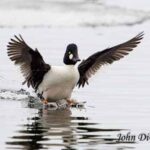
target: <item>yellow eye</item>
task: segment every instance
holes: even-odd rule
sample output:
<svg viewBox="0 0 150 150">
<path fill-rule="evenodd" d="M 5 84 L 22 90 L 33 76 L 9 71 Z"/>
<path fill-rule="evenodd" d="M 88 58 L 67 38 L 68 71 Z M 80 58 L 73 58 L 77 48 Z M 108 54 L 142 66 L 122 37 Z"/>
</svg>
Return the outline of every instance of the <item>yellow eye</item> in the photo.
<svg viewBox="0 0 150 150">
<path fill-rule="evenodd" d="M 69 52 L 69 56 L 71 54 L 70 50 Z"/>
</svg>

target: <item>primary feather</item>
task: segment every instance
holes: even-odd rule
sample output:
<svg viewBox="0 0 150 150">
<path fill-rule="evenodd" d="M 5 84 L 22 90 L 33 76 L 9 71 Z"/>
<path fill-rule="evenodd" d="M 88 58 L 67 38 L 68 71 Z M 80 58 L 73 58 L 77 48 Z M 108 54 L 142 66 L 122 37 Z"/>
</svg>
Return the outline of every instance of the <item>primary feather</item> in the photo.
<svg viewBox="0 0 150 150">
<path fill-rule="evenodd" d="M 7 50 L 8 55 L 12 61 L 16 62 L 14 63 L 20 65 L 21 71 L 23 75 L 25 78 L 24 84 L 27 83 L 28 87 L 31 86 L 32 86 L 36 91 L 38 86 L 41 82 L 45 73 L 47 73 L 50 69 L 50 65 L 46 64 L 43 59 L 43 58 L 40 53 L 39 53 L 37 49 L 34 50 L 27 45 L 23 39 L 21 35 L 18 38 L 15 34 L 15 38 L 10 40 L 12 41 L 8 43 L 7 48 L 8 52 Z"/>
<path fill-rule="evenodd" d="M 94 74 L 95 74 L 100 67 L 105 64 L 109 64 L 113 63 L 113 62 L 121 59 L 122 58 L 135 48 L 140 42 L 143 37 L 144 33 L 142 32 L 136 36 L 128 41 L 113 47 L 105 49 L 106 50 L 100 51 L 99 51 L 89 57 L 85 60 L 84 60 L 79 64 L 78 69 L 80 74 L 80 78 L 77 84 L 80 88 L 81 85 L 83 88 L 86 82 L 88 85 L 88 79 Z"/>
</svg>

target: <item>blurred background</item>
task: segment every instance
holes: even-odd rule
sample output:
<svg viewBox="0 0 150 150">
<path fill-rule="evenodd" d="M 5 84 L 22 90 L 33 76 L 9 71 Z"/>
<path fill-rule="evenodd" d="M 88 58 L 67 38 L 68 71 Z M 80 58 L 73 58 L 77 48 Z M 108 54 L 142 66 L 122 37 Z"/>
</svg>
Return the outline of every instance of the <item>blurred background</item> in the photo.
<svg viewBox="0 0 150 150">
<path fill-rule="evenodd" d="M 0 0 L 0 26 L 3 27 L 92 27 L 107 26 L 130 25 L 139 24 L 144 22 L 150 19 L 150 2 L 147 0 L 131 0 L 133 1 L 127 0 L 112 0 L 114 1 L 108 0 L 29 0 Z"/>
</svg>

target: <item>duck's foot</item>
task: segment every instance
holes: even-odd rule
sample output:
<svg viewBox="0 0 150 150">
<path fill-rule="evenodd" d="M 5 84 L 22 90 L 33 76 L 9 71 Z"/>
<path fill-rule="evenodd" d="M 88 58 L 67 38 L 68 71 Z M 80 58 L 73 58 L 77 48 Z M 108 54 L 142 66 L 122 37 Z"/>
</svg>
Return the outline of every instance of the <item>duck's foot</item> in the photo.
<svg viewBox="0 0 150 150">
<path fill-rule="evenodd" d="M 79 104 L 76 100 L 72 99 L 68 99 L 66 100 L 68 104 L 68 105 L 72 107 L 73 106 L 77 106 Z"/>
<path fill-rule="evenodd" d="M 50 102 L 46 100 L 42 100 L 43 106 L 44 109 L 55 110 L 60 109 L 64 109 L 68 107 L 68 102 L 67 104 L 66 100 L 59 100 L 54 102 Z"/>
<path fill-rule="evenodd" d="M 87 102 L 77 102 L 76 100 L 70 99 L 72 100 L 68 99 L 66 100 L 68 104 L 68 106 L 73 107 L 80 108 L 84 108 L 84 104 Z"/>
<path fill-rule="evenodd" d="M 46 99 L 42 99 L 42 103 L 45 105 L 48 105 L 48 100 Z"/>
<path fill-rule="evenodd" d="M 41 101 L 43 105 L 44 108 L 48 108 L 53 110 L 58 109 L 64 109 L 68 107 L 73 108 L 73 107 L 76 108 L 84 108 L 84 106 L 85 102 L 79 102 L 73 99 L 68 99 L 60 100 L 56 102 L 50 102 L 46 99 L 42 99 Z"/>
</svg>

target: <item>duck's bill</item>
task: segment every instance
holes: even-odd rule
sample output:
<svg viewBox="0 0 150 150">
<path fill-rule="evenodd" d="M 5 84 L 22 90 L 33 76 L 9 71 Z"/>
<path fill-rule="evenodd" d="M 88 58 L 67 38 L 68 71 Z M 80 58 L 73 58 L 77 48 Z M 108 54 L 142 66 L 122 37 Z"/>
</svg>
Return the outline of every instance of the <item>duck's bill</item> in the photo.
<svg viewBox="0 0 150 150">
<path fill-rule="evenodd" d="M 75 62 L 82 61 L 77 57 L 72 59 L 74 60 L 73 61 Z"/>
</svg>

